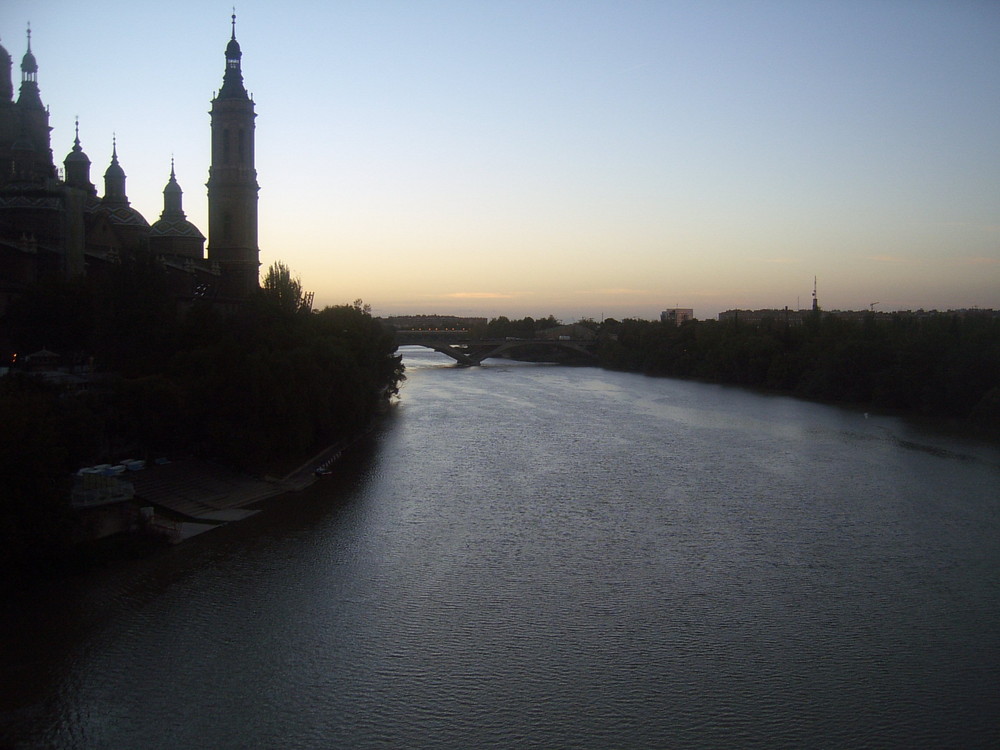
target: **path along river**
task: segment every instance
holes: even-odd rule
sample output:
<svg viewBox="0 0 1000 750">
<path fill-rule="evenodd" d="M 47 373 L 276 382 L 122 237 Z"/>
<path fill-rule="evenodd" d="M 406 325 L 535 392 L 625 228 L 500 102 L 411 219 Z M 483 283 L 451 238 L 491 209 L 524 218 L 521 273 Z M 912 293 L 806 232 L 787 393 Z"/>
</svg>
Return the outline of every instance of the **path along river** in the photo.
<svg viewBox="0 0 1000 750">
<path fill-rule="evenodd" d="M 1000 747 L 1000 450 L 995 446 L 914 426 L 902 420 L 728 388 L 591 369 L 499 362 L 465 370 L 423 350 L 407 351 L 408 377 L 399 402 L 372 438 L 308 490 L 269 501 L 264 512 L 141 561 L 117 565 L 9 604 L 3 623 L 0 746 L 32 748 L 695 748 Z"/>
</svg>

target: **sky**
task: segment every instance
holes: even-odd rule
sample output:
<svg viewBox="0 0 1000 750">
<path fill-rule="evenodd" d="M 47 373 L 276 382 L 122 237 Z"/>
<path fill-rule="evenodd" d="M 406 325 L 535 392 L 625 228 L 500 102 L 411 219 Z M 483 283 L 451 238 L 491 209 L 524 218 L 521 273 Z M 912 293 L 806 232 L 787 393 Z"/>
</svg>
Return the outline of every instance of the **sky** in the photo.
<svg viewBox="0 0 1000 750">
<path fill-rule="evenodd" d="M 1000 2 L 993 0 L 355 0 L 276 3 L 244 0 L 235 6 L 244 80 L 255 101 L 261 264 L 283 261 L 315 296 L 315 307 L 365 300 L 377 315 L 433 313 L 495 317 L 654 318 L 665 308 L 690 308 L 703 320 L 729 308 L 809 308 L 815 281 L 821 308 L 878 310 L 1000 308 Z M 115 136 L 131 202 L 152 224 L 163 209 L 162 191 L 174 159 L 188 217 L 208 236 L 209 103 L 221 84 L 233 5 L 206 0 L 160 3 L 3 0 L 0 42 L 13 56 L 15 97 L 29 21 L 42 101 L 49 107 L 53 154 L 59 166 L 73 145 L 75 118 L 100 193 Z"/>
</svg>

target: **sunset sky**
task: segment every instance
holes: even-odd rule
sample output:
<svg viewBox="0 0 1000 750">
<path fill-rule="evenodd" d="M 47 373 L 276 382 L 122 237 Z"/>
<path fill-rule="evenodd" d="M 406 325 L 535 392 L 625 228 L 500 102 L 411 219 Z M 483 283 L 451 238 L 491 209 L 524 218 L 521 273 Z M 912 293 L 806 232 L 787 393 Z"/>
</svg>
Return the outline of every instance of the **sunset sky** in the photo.
<svg viewBox="0 0 1000 750">
<path fill-rule="evenodd" d="M 734 307 L 809 307 L 814 277 L 825 309 L 1000 308 L 1000 3 L 995 0 L 784 0 L 676 2 L 669 0 L 382 0 L 280 3 L 253 1 L 235 7 L 245 83 L 256 101 L 261 261 L 284 260 L 321 306 L 365 299 L 377 314 L 434 313 L 523 316 L 655 318 L 666 307 L 692 307 L 700 319 Z M 100 194 L 115 132 L 130 201 L 151 222 L 158 218 L 173 155 L 188 217 L 206 234 L 210 99 L 221 85 L 233 4 L 184 0 L 162 3 L 5 0 L 0 17 L 0 42 L 14 59 L 15 98 L 29 21 L 42 100 L 50 108 L 53 152 L 59 166 L 73 144 L 75 116 Z"/>
</svg>

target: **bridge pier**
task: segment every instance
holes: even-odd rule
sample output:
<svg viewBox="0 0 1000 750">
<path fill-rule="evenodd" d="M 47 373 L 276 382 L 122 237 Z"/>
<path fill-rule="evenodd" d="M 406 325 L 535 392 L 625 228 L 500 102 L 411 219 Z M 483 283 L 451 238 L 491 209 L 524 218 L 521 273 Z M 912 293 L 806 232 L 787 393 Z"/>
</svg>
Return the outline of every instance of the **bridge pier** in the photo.
<svg viewBox="0 0 1000 750">
<path fill-rule="evenodd" d="M 461 350 L 451 345 L 445 344 L 434 344 L 429 343 L 418 345 L 425 346 L 454 359 L 456 363 L 462 366 L 473 366 L 481 364 L 481 360 L 476 361 L 468 356 Z M 413 346 L 419 344 L 409 344 Z"/>
</svg>

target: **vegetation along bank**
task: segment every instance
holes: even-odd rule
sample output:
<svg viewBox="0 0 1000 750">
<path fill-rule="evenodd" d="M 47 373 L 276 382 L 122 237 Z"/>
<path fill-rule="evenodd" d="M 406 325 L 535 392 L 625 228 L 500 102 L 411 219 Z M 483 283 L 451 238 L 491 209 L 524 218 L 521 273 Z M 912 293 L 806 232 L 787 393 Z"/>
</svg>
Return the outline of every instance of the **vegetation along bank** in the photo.
<svg viewBox="0 0 1000 750">
<path fill-rule="evenodd" d="M 282 263 L 272 265 L 258 294 L 235 305 L 193 298 L 178 305 L 155 259 L 126 259 L 106 279 L 45 283 L 10 306 L 3 317 L 1 347 L 12 353 L 55 352 L 64 366 L 41 376 L 23 356 L 0 382 L 0 473 L 6 483 L 0 496 L 0 562 L 6 569 L 47 565 L 65 555 L 79 536 L 79 516 L 68 502 L 74 473 L 82 466 L 116 462 L 126 455 L 140 459 L 179 454 L 200 456 L 259 475 L 364 430 L 402 381 L 404 371 L 393 340 L 361 301 L 314 311 L 305 303 L 299 283 Z"/>
</svg>

